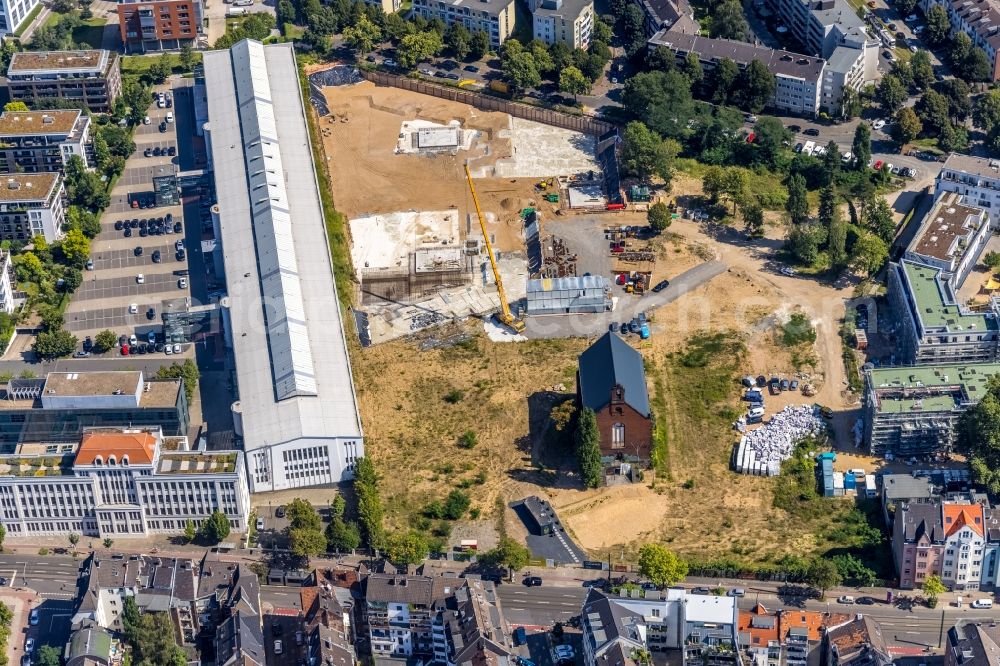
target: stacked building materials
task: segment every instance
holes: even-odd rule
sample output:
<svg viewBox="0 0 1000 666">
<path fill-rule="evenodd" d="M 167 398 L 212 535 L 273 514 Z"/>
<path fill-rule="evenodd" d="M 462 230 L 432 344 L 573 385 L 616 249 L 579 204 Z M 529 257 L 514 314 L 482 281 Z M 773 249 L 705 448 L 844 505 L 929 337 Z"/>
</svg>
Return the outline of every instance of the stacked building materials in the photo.
<svg viewBox="0 0 1000 666">
<path fill-rule="evenodd" d="M 808 405 L 788 406 L 773 416 L 767 424 L 743 435 L 735 450 L 733 464 L 737 472 L 750 475 L 777 476 L 781 470 L 781 463 L 791 457 L 796 443 L 806 437 L 821 435 L 826 427 L 819 415 L 818 409 Z"/>
</svg>

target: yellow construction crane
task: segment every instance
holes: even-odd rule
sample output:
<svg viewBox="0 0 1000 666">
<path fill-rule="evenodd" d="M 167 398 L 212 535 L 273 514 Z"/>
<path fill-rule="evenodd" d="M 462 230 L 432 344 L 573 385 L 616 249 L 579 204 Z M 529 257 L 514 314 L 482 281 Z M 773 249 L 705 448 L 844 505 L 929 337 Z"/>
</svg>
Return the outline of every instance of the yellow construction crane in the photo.
<svg viewBox="0 0 1000 666">
<path fill-rule="evenodd" d="M 524 321 L 515 317 L 511 311 L 506 296 L 502 280 L 494 255 L 484 219 L 468 165 L 466 163 L 465 171 L 483 236 L 487 252 L 495 279 L 501 308 L 499 316 L 501 323 L 518 333 L 522 332 L 526 329 Z"/>
</svg>

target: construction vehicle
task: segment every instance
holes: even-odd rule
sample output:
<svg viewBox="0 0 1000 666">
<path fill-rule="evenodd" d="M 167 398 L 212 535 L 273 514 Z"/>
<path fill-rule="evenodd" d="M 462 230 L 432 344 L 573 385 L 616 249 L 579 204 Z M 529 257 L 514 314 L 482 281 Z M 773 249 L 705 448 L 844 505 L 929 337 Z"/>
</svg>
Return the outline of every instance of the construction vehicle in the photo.
<svg viewBox="0 0 1000 666">
<path fill-rule="evenodd" d="M 501 310 L 499 316 L 500 322 L 517 333 L 522 333 L 525 329 L 524 321 L 515 317 L 511 311 L 505 292 L 502 280 L 495 258 L 484 218 L 468 165 L 466 163 L 465 168 L 468 183 L 483 236 L 486 250 L 495 279 Z"/>
<path fill-rule="evenodd" d="M 489 84 L 489 88 L 494 91 L 502 93 L 509 93 L 510 90 L 508 85 L 501 81 L 496 80 L 492 80 Z"/>
<path fill-rule="evenodd" d="M 559 203 L 559 194 L 551 193 L 549 194 L 545 194 L 543 198 L 550 203 Z"/>
</svg>

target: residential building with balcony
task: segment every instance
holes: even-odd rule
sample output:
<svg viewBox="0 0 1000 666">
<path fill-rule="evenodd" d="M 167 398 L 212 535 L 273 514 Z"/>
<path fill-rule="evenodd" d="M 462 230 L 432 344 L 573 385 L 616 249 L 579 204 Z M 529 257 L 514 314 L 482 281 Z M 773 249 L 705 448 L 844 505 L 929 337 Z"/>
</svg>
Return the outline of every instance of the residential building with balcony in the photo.
<svg viewBox="0 0 1000 666">
<path fill-rule="evenodd" d="M 46 445 L 26 445 L 0 463 L 0 521 L 11 538 L 74 533 L 86 536 L 119 538 L 182 533 L 189 521 L 198 526 L 218 510 L 228 518 L 232 531 L 244 531 L 251 507 L 241 451 L 191 451 L 186 437 L 165 437 L 159 429 L 100 429 L 85 432 L 78 446 L 68 451 L 50 452 Z"/>
<path fill-rule="evenodd" d="M 739 648 L 746 656 L 749 662 L 758 666 L 805 666 L 818 663 L 823 633 L 830 627 L 839 625 L 851 619 L 851 614 L 829 613 L 799 609 L 782 609 L 772 612 L 758 602 L 751 610 L 739 612 L 737 633 Z"/>
<path fill-rule="evenodd" d="M 907 248 L 904 256 L 906 260 L 941 269 L 941 279 L 946 279 L 954 292 L 958 290 L 976 264 L 993 228 L 990 215 L 985 208 L 966 204 L 963 196 L 955 192 L 943 191 L 934 206 L 922 222 L 916 235 Z"/>
<path fill-rule="evenodd" d="M 918 4 L 925 14 L 933 5 L 938 5 L 946 10 L 953 33 L 962 32 L 969 36 L 974 46 L 983 51 L 990 65 L 991 80 L 995 81 L 1000 79 L 1000 66 L 997 59 L 997 52 L 1000 47 L 1000 4 L 995 0 L 919 0 Z"/>
<path fill-rule="evenodd" d="M 743 70 L 754 60 L 760 61 L 775 75 L 776 89 L 769 105 L 776 110 L 797 115 L 814 116 L 819 113 L 821 106 L 821 95 L 826 62 L 822 59 L 731 40 L 709 38 L 674 29 L 660 31 L 648 40 L 649 48 L 665 47 L 674 53 L 679 64 L 693 53 L 698 57 L 704 71 L 711 72 L 721 59 L 730 59 Z"/>
<path fill-rule="evenodd" d="M 940 268 L 904 259 L 898 263 L 890 263 L 888 270 L 888 300 L 898 325 L 897 355 L 900 362 L 919 364 L 954 364 L 992 362 L 998 359 L 998 313 L 1000 302 L 993 298 L 984 309 L 973 310 L 959 303 L 951 278 L 953 273 L 946 273 Z"/>
<path fill-rule="evenodd" d="M 979 590 L 986 543 L 984 508 L 978 504 L 954 503 L 941 503 L 944 537 L 944 550 L 941 568 L 941 581 L 952 590 Z"/>
<path fill-rule="evenodd" d="M 8 314 L 13 314 L 15 307 L 13 288 L 12 273 L 12 260 L 10 252 L 0 251 L 0 310 Z"/>
<path fill-rule="evenodd" d="M 8 89 L 12 100 L 25 102 L 31 107 L 45 107 L 45 100 L 58 98 L 69 101 L 76 101 L 94 113 L 109 113 L 121 92 L 120 60 L 117 53 L 105 50 L 85 50 L 81 51 L 25 51 L 14 53 L 7 70 Z"/>
<path fill-rule="evenodd" d="M 321 579 L 321 572 L 317 571 L 317 585 L 304 585 L 300 590 L 300 604 L 303 616 L 303 642 L 306 647 L 305 660 L 311 664 L 321 664 L 329 666 L 353 666 L 357 660 L 352 638 L 351 606 L 343 604 L 336 593 L 338 589 Z"/>
<path fill-rule="evenodd" d="M 888 453 L 899 458 L 933 455 L 950 452 L 955 444 L 955 427 L 961 415 L 985 395 L 987 383 L 991 376 L 1000 373 L 1000 363 L 980 363 L 976 364 L 951 364 L 912 366 L 887 366 L 865 370 L 864 438 L 872 455 L 884 456 Z"/>
<path fill-rule="evenodd" d="M 9 173 L 0 182 L 0 240 L 28 242 L 35 236 L 42 236 L 49 244 L 63 238 L 63 226 L 65 222 L 65 211 L 64 206 L 65 192 L 62 175 L 56 171 L 43 173 Z"/>
<path fill-rule="evenodd" d="M 90 166 L 91 137 L 90 133 L 91 121 L 89 116 L 76 109 L 59 109 L 23 112 L 3 112 L 0 116 L 0 171 L 7 173 L 61 172 L 70 158 L 75 155 L 81 158 L 85 166 Z"/>
<path fill-rule="evenodd" d="M 868 615 L 857 614 L 855 618 L 841 625 L 831 628 L 825 633 L 823 641 L 823 656 L 822 663 L 826 666 L 889 666 L 894 660 L 890 652 L 887 637 L 878 622 Z"/>
<path fill-rule="evenodd" d="M 471 32 L 482 31 L 488 33 L 492 48 L 499 48 L 513 31 L 515 18 L 515 0 L 413 0 L 412 12 L 429 20 L 440 19 L 447 25 L 459 23 Z"/>
<path fill-rule="evenodd" d="M 571 49 L 586 49 L 590 46 L 595 17 L 593 0 L 529 0 L 529 6 L 533 19 L 533 37 L 549 45 L 559 41 Z"/>
<path fill-rule="evenodd" d="M 118 0 L 117 11 L 121 38 L 127 53 L 145 53 L 166 50 L 175 50 L 187 45 L 193 46 L 198 36 L 202 31 L 204 8 L 201 0 Z"/>
<path fill-rule="evenodd" d="M 970 156 L 965 154 L 951 153 L 944 163 L 935 181 L 935 198 L 940 197 L 943 192 L 952 192 L 961 195 L 966 205 L 984 208 L 989 212 L 1000 209 L 1000 160 Z"/>
<path fill-rule="evenodd" d="M 2 10 L 2 15 L 0 15 L 0 37 L 17 32 L 35 8 L 40 4 L 40 0 L 2 0 L 0 3 L 0 10 Z"/>
<path fill-rule="evenodd" d="M 0 455 L 12 455 L 27 446 L 26 452 L 34 451 L 34 447 L 41 446 L 40 451 L 49 455 L 71 453 L 86 430 L 96 428 L 158 428 L 168 437 L 187 436 L 189 426 L 189 412 L 182 381 L 178 379 L 160 379 L 146 380 L 140 371 L 102 371 L 98 372 L 49 373 L 40 379 L 9 379 L 6 385 L 0 384 Z"/>
<path fill-rule="evenodd" d="M 928 576 L 940 575 L 943 559 L 945 539 L 940 501 L 906 501 L 899 504 L 896 509 L 892 527 L 892 551 L 901 589 L 913 589 L 922 587 Z"/>
</svg>

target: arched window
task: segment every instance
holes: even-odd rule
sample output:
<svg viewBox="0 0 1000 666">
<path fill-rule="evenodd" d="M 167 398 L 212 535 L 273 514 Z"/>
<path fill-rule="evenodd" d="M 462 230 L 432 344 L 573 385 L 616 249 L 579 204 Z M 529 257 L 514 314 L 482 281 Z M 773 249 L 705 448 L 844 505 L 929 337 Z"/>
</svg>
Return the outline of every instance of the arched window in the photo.
<svg viewBox="0 0 1000 666">
<path fill-rule="evenodd" d="M 123 455 L 121 463 L 124 467 L 129 465 L 129 459 L 127 454 Z"/>
<path fill-rule="evenodd" d="M 103 464 L 103 460 L 102 456 L 96 456 L 94 460 L 94 464 L 98 466 L 104 465 Z"/>
<path fill-rule="evenodd" d="M 108 465 L 112 466 L 116 465 L 117 461 L 116 456 L 114 455 L 110 455 L 108 461 Z"/>
<path fill-rule="evenodd" d="M 624 448 L 625 438 L 625 428 L 623 423 L 614 423 L 611 430 L 612 436 L 612 448 Z"/>
</svg>

